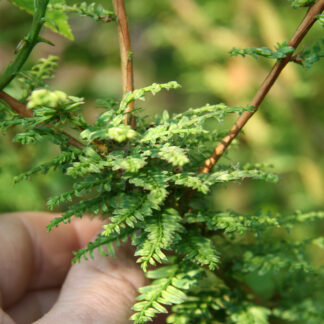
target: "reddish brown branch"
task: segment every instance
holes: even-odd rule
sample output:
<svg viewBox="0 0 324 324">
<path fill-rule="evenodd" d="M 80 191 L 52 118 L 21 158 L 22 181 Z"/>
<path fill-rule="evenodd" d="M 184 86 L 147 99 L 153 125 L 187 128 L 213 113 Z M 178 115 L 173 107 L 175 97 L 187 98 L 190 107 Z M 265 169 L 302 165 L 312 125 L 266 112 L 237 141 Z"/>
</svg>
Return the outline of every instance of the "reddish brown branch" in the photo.
<svg viewBox="0 0 324 324">
<path fill-rule="evenodd" d="M 123 86 L 123 93 L 126 94 L 126 93 L 134 90 L 133 66 L 133 62 L 129 32 L 126 11 L 125 6 L 123 0 L 113 0 L 113 4 L 116 16 L 117 16 L 117 23 L 119 39 L 120 50 L 121 62 L 122 78 Z M 130 125 L 135 129 L 135 120 L 130 113 L 134 110 L 134 102 L 131 102 L 128 107 L 127 112 L 128 112 L 125 117 L 125 124 Z"/>
<path fill-rule="evenodd" d="M 33 117 L 33 112 L 29 109 L 23 104 L 3 91 L 0 91 L 0 99 L 1 99 L 7 103 L 12 109 L 20 115 L 24 117 L 31 118 Z M 64 131 L 58 129 L 54 126 L 52 125 L 45 125 L 49 127 L 50 127 L 63 134 L 69 138 L 69 144 L 79 148 L 83 148 L 84 146 L 83 144 L 69 134 Z"/>
<path fill-rule="evenodd" d="M 23 104 L 3 91 L 0 91 L 0 99 L 1 99 L 7 103 L 12 109 L 20 115 L 24 117 L 29 117 L 29 118 L 33 117 L 33 114 L 31 110 L 29 109 Z"/>
<path fill-rule="evenodd" d="M 210 157 L 206 159 L 203 166 L 199 171 L 199 173 L 209 173 L 210 171 L 225 151 L 247 122 L 254 114 L 273 85 L 284 68 L 291 60 L 294 54 L 292 53 L 276 63 L 265 79 L 258 91 L 250 103 L 254 108 L 254 112 L 244 112 L 237 120 L 228 133 L 217 146 Z M 313 5 L 308 11 L 306 15 L 288 44 L 296 49 L 316 20 L 317 15 L 321 13 L 324 9 L 324 0 L 320 0 Z"/>
</svg>

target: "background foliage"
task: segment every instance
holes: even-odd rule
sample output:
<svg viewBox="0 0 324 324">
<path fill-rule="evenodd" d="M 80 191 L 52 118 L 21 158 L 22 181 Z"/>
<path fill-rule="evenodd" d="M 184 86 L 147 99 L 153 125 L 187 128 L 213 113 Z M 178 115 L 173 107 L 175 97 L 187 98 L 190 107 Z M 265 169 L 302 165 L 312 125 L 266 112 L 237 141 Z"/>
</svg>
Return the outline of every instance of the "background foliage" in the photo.
<svg viewBox="0 0 324 324">
<path fill-rule="evenodd" d="M 215 103 L 222 101 L 232 105 L 247 104 L 255 90 L 272 64 L 271 60 L 234 57 L 229 57 L 228 52 L 233 47 L 267 46 L 273 49 L 276 43 L 287 40 L 304 14 L 302 10 L 292 10 L 288 2 L 263 0 L 255 2 L 245 1 L 188 1 L 143 1 L 127 4 L 135 59 L 135 87 L 139 88 L 155 82 L 165 82 L 176 79 L 183 87 L 175 92 L 168 92 L 149 99 L 141 105 L 151 115 L 164 109 L 180 112 L 189 107 L 203 106 L 206 102 Z M 277 186 L 261 183 L 235 184 L 217 191 L 214 202 L 219 206 L 230 207 L 244 211 L 254 211 L 266 205 L 270 209 L 288 211 L 299 209 L 306 210 L 321 208 L 324 198 L 323 167 L 323 113 L 322 104 L 324 95 L 321 90 L 323 62 L 319 62 L 311 69 L 307 71 L 294 64 L 288 66 L 258 113 L 248 124 L 239 147 L 231 152 L 230 158 L 234 162 L 271 163 L 282 180 Z M 56 78 L 52 81 L 53 87 L 88 100 L 109 95 L 118 98 L 121 93 L 121 82 L 119 68 L 119 52 L 115 26 L 98 23 L 91 19 L 75 15 L 69 19 L 76 38 L 73 43 L 47 29 L 48 38 L 54 40 L 55 47 L 43 45 L 36 48 L 28 65 L 39 58 L 54 54 L 60 56 L 61 60 Z M 33 209 L 45 209 L 44 199 L 66 185 L 61 182 L 57 174 L 45 179 L 41 178 L 32 183 L 22 183 L 13 187 L 11 180 L 13 175 L 55 155 L 55 147 L 26 147 L 11 143 L 12 133 L 1 139 L 1 169 L 0 210 L 5 211 Z M 7 32 L 0 35 L 1 47 L 1 67 L 5 67 L 10 60 L 15 47 L 31 21 L 31 17 L 4 0 L 0 2 L 1 22 L 1 29 Z M 303 44 L 310 44 L 321 29 L 317 23 Z M 98 112 L 90 106 L 86 107 L 88 116 L 93 119 Z M 16 95 L 17 89 L 13 85 L 10 92 Z M 26 190 L 30 193 L 27 198 L 24 194 Z M 105 3 L 106 8 L 110 10 L 109 3 Z"/>
<path fill-rule="evenodd" d="M 273 49 L 277 42 L 283 42 L 291 35 L 304 14 L 303 10 L 293 11 L 288 2 L 264 0 L 256 1 L 197 1 L 189 0 L 169 1 L 144 0 L 127 3 L 135 58 L 135 87 L 139 88 L 155 82 L 177 81 L 184 87 L 175 92 L 165 92 L 144 102 L 145 113 L 151 115 L 165 109 L 179 113 L 188 107 L 203 106 L 206 102 L 215 103 L 222 101 L 232 105 L 244 105 L 249 101 L 271 65 L 270 60 L 238 57 L 232 58 L 227 54 L 232 47 L 268 46 Z M 249 182 L 218 187 L 213 196 L 213 203 L 219 209 L 233 209 L 239 212 L 253 215 L 262 208 L 287 214 L 298 209 L 305 211 L 323 209 L 324 191 L 323 163 L 324 137 L 322 101 L 324 96 L 321 86 L 323 82 L 323 62 L 319 62 L 309 72 L 292 63 L 287 67 L 259 111 L 248 124 L 238 146 L 225 158 L 235 166 L 237 162 L 264 163 L 273 165 L 273 170 L 280 175 L 280 183 Z M 29 66 L 39 58 L 54 54 L 62 57 L 57 76 L 52 82 L 53 89 L 60 89 L 74 95 L 87 98 L 86 118 L 94 120 L 99 112 L 90 101 L 96 98 L 110 96 L 118 99 L 121 94 L 118 45 L 115 26 L 98 23 L 90 19 L 73 16 L 70 21 L 75 37 L 74 43 L 48 30 L 44 33 L 45 37 L 55 41 L 56 47 L 39 46 L 33 53 Z M 45 210 L 45 199 L 71 186 L 57 173 L 52 173 L 47 177 L 38 177 L 34 182 L 23 182 L 14 186 L 12 182 L 13 176 L 56 155 L 56 148 L 45 144 L 38 146 L 24 146 L 10 142 L 14 134 L 10 131 L 0 139 L 0 211 L 27 210 Z M 15 9 L 8 1 L 1 1 L 0 12 L 6 12 L 0 23 L 1 30 L 9 31 L 0 35 L 1 44 L 0 55 L 1 66 L 5 67 L 10 60 L 15 47 L 31 21 L 31 16 Z M 319 220 L 316 224 L 295 226 L 289 236 L 291 241 L 323 234 L 323 225 Z M 233 322 L 244 323 L 246 314 L 260 314 L 260 324 L 264 316 L 264 309 L 242 304 L 242 310 L 233 310 Z M 257 282 L 261 294 L 270 296 L 275 286 L 274 280 L 265 280 L 252 273 L 245 278 L 250 284 Z M 309 255 L 317 265 L 323 264 L 323 251 L 314 248 Z M 321 29 L 317 24 L 302 44 L 311 44 Z M 268 274 L 259 267 L 257 260 L 244 260 L 263 275 Z M 18 82 L 10 87 L 9 92 L 19 98 Z M 274 246 L 274 256 L 282 248 Z M 282 239 L 286 234 L 278 233 Z"/>
</svg>

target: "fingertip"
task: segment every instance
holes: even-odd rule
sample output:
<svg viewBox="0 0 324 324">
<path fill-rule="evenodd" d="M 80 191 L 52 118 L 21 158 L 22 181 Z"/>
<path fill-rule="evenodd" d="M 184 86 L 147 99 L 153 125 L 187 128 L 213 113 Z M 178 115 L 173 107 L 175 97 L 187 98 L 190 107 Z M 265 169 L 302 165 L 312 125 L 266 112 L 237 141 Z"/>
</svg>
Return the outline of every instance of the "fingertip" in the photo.
<svg viewBox="0 0 324 324">
<path fill-rule="evenodd" d="M 77 238 L 78 238 L 79 248 L 82 248 L 87 245 L 87 243 L 93 239 L 101 230 L 103 225 L 107 223 L 107 222 L 100 219 L 96 217 L 96 218 L 85 217 L 81 219 L 78 219 L 80 218 L 74 219 L 71 223 L 71 224 L 74 228 Z"/>
</svg>

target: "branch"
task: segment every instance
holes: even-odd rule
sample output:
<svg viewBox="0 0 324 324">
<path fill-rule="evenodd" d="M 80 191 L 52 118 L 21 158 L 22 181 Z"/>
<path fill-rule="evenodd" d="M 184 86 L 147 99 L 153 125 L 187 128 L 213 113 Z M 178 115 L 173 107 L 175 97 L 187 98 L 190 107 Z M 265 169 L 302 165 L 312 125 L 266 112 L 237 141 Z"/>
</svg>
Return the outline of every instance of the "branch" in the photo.
<svg viewBox="0 0 324 324">
<path fill-rule="evenodd" d="M 2 100 L 8 104 L 12 109 L 20 115 L 24 117 L 31 118 L 33 117 L 33 112 L 29 109 L 23 104 L 3 91 L 0 91 L 0 100 Z M 69 138 L 69 139 L 68 143 L 74 146 L 82 149 L 84 146 L 83 144 L 69 134 L 64 131 L 60 130 L 54 126 L 52 125 L 47 125 L 45 126 L 50 127 L 63 134 Z"/>
<path fill-rule="evenodd" d="M 3 90 L 12 80 L 20 70 L 28 58 L 30 54 L 33 49 L 40 41 L 39 34 L 42 27 L 44 23 L 44 18 L 49 0 L 34 0 L 34 12 L 32 24 L 31 29 L 27 35 L 22 41 L 21 46 L 18 53 L 13 62 L 9 64 L 6 70 L 0 79 L 0 90 Z"/>
<path fill-rule="evenodd" d="M 113 4 L 115 12 L 117 16 L 117 23 L 119 39 L 121 62 L 122 77 L 123 87 L 123 95 L 134 90 L 133 65 L 133 55 L 131 49 L 129 31 L 126 12 L 125 6 L 123 0 L 113 0 Z M 125 124 L 130 125 L 134 128 L 136 127 L 135 119 L 132 117 L 131 113 L 134 109 L 134 102 L 131 102 L 128 106 L 127 113 L 125 117 Z"/>
<path fill-rule="evenodd" d="M 250 103 L 254 108 L 254 112 L 244 112 L 237 120 L 228 133 L 217 146 L 210 157 L 206 159 L 203 166 L 199 171 L 199 173 L 209 173 L 222 155 L 247 122 L 254 114 L 271 88 L 286 65 L 290 62 L 293 57 L 293 52 L 283 59 L 277 62 L 267 76 L 256 94 Z M 288 44 L 296 49 L 316 20 L 318 14 L 320 14 L 324 9 L 324 0 L 320 0 L 313 5 L 308 11 L 306 15 Z"/>
<path fill-rule="evenodd" d="M 23 104 L 3 91 L 0 91 L 0 99 L 1 99 L 7 103 L 12 109 L 20 115 L 24 117 L 28 117 L 29 118 L 33 117 L 33 114 L 31 110 L 29 109 Z"/>
<path fill-rule="evenodd" d="M 41 29 L 44 23 L 44 19 L 47 7 L 49 0 L 34 0 L 34 12 L 32 24 L 30 31 L 24 39 L 18 53 L 13 62 L 9 64 L 4 74 L 0 79 L 0 98 L 4 101 L 15 111 L 20 115 L 24 117 L 31 118 L 33 117 L 33 113 L 23 104 L 3 91 L 2 90 L 10 83 L 20 70 L 28 58 L 30 54 L 33 49 L 38 43 L 42 41 L 39 35 Z M 69 144 L 82 149 L 84 145 L 69 134 L 64 131 L 58 129 L 52 125 L 46 125 L 63 134 L 69 138 Z"/>
<path fill-rule="evenodd" d="M 76 148 L 82 149 L 84 148 L 84 144 L 83 144 L 66 132 L 62 130 L 61 130 L 54 126 L 49 124 L 50 125 L 45 125 L 53 129 L 69 138 L 68 143 L 73 146 L 78 147 Z"/>
</svg>

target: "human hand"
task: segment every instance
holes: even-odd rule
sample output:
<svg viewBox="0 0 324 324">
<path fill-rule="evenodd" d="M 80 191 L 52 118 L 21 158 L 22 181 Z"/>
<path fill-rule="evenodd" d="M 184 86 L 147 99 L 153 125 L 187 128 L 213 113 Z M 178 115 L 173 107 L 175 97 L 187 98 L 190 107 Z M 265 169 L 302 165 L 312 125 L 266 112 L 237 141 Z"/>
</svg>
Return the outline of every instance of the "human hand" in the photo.
<svg viewBox="0 0 324 324">
<path fill-rule="evenodd" d="M 79 264 L 71 265 L 72 252 L 84 247 L 100 229 L 103 223 L 99 220 L 77 219 L 70 224 L 60 226 L 47 234 L 46 226 L 55 215 L 46 213 L 31 213 L 16 213 L 0 215 L 0 324 L 7 324 L 55 324 L 59 323 L 66 324 L 120 324 L 129 323 L 129 318 L 131 314 L 131 307 L 134 303 L 138 288 L 146 283 L 144 274 L 136 263 L 130 247 L 125 245 L 116 249 L 117 257 L 102 257 L 99 253 L 95 253 L 95 260 L 83 261 Z"/>
</svg>

